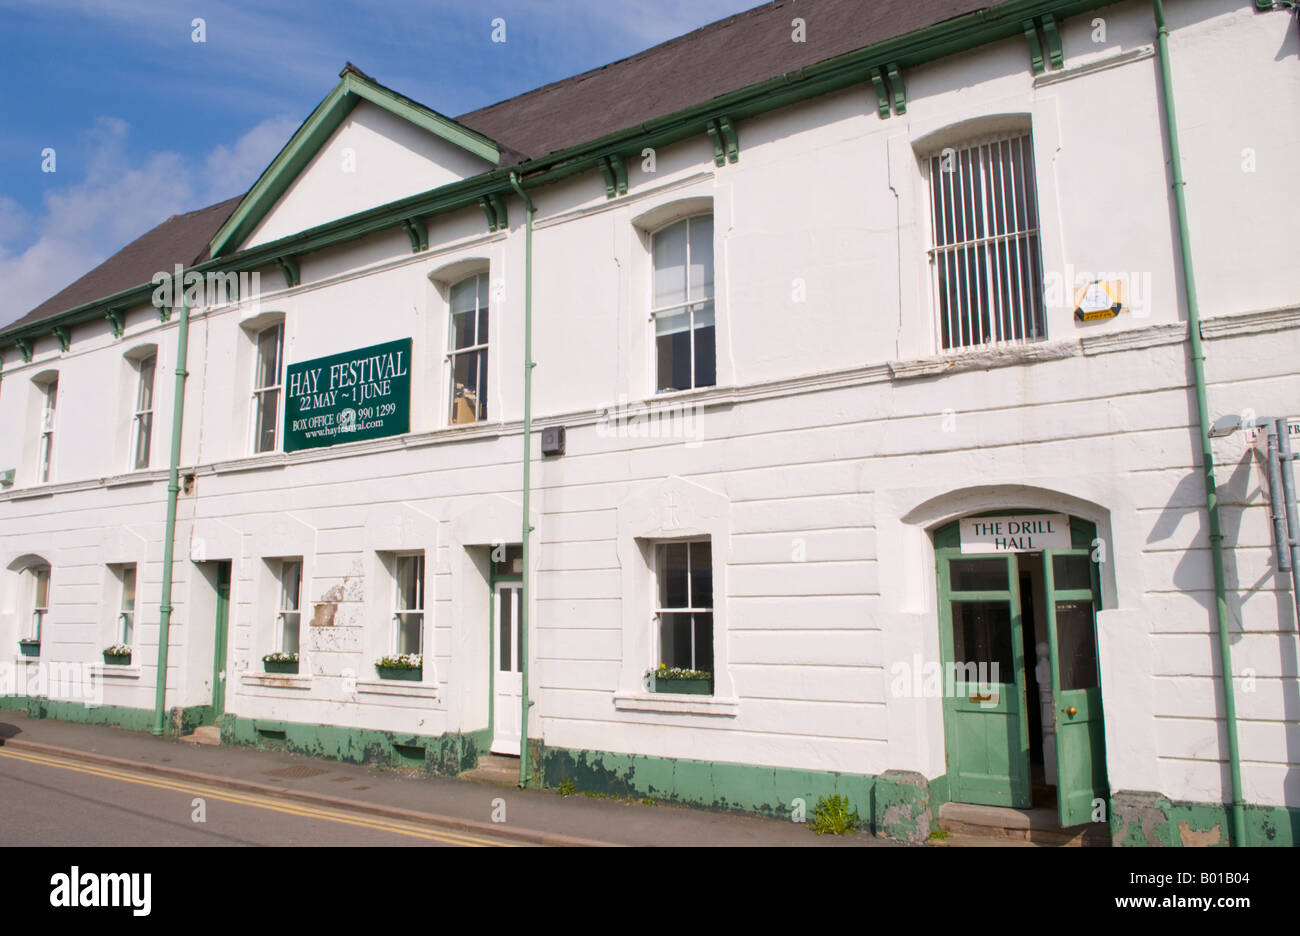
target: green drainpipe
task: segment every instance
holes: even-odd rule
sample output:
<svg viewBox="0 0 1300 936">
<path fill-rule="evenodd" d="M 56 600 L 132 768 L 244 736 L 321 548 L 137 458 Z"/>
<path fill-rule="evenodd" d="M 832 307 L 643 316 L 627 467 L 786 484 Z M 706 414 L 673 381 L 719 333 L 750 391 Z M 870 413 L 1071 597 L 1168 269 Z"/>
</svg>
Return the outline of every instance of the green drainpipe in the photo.
<svg viewBox="0 0 1300 936">
<path fill-rule="evenodd" d="M 163 575 L 160 608 L 160 621 L 153 735 L 163 735 L 164 727 L 165 695 L 172 593 L 172 571 L 175 541 L 175 526 L 179 489 L 179 464 L 186 378 L 189 314 L 187 302 L 182 298 L 178 327 L 177 350 L 166 522 L 164 533 Z"/>
<path fill-rule="evenodd" d="M 1168 32 L 1161 0 L 1153 0 L 1161 74 L 1161 90 L 1169 140 L 1171 169 L 1178 223 L 1184 284 L 1187 297 L 1190 353 L 1193 368 L 1215 590 L 1215 614 L 1224 691 L 1224 707 L 1232 788 L 1231 841 L 1232 846 L 1245 845 L 1244 810 L 1229 629 L 1229 616 L 1226 599 L 1221 527 L 1209 429 L 1211 424 L 1207 399 L 1199 306 L 1196 289 L 1183 177 L 1168 46 Z"/>
<path fill-rule="evenodd" d="M 521 584 L 520 607 L 521 718 L 520 767 L 519 788 L 526 788 L 528 780 L 528 717 L 530 708 L 528 674 L 528 624 L 530 561 L 530 475 L 531 453 L 531 390 L 533 363 L 531 349 L 532 319 L 532 260 L 534 205 L 522 186 L 517 173 L 511 172 L 510 183 L 526 207 L 525 262 L 524 379 L 522 522 L 521 538 L 523 571 Z"/>
</svg>

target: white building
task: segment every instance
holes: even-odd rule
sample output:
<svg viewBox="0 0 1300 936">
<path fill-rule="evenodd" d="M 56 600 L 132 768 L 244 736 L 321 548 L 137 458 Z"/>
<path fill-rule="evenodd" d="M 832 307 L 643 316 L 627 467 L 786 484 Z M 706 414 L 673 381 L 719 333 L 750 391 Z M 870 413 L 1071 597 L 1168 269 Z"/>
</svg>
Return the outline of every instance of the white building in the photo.
<svg viewBox="0 0 1300 936">
<path fill-rule="evenodd" d="M 1300 281 L 1295 265 L 1300 47 L 1293 15 L 1246 0 L 1169 0 L 1166 56 L 1151 4 L 1036 0 L 931 4 L 807 0 L 769 4 L 596 71 L 451 120 L 349 69 L 246 196 L 165 222 L 0 334 L 0 540 L 0 660 L 14 664 L 2 704 L 52 716 L 172 731 L 219 723 L 223 740 L 459 773 L 488 751 L 517 754 L 526 736 L 525 780 L 782 815 L 838 791 L 887 834 L 922 839 L 942 802 L 1057 806 L 1064 824 L 1106 820 L 1116 844 L 1294 843 L 1300 817 L 1297 626 L 1289 575 L 1277 568 L 1267 463 L 1251 431 L 1214 440 L 1227 612 L 1221 646 L 1200 435 L 1209 418 L 1300 415 Z M 42 663 L 102 663 L 95 702 L 61 699 L 24 679 Z M 192 289 L 186 310 L 164 280 L 177 263 L 198 274 L 246 274 L 239 289 Z M 1200 315 L 1208 413 L 1199 412 L 1188 319 Z M 1172 141 L 1180 144 L 1189 240 L 1181 241 Z M 647 676 L 660 663 L 709 674 L 695 683 Z M 380 671 L 379 658 L 418 653 L 418 670 Z M 525 424 L 530 419 L 528 546 L 524 547 Z M 178 445 L 174 525 L 168 513 L 171 446 Z M 1230 657 L 1233 717 L 1225 709 L 1224 652 Z M 531 401 L 523 377 L 531 317 Z"/>
</svg>

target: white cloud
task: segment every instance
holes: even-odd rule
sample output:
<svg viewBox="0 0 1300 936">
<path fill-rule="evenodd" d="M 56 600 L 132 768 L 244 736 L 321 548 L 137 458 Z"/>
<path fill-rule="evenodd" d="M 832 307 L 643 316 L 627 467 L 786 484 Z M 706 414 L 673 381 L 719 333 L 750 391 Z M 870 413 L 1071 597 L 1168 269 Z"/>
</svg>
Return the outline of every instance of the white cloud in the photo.
<svg viewBox="0 0 1300 936">
<path fill-rule="evenodd" d="M 275 117 L 258 124 L 230 146 L 220 145 L 196 161 L 171 151 L 155 152 L 142 159 L 128 153 L 129 125 L 115 118 L 100 118 L 87 133 L 94 156 L 83 178 L 46 196 L 43 214 L 33 220 L 10 198 L 0 198 L 0 316 L 0 326 L 12 322 L 96 266 L 112 254 L 173 214 L 194 210 L 241 193 L 254 182 L 298 125 L 288 117 Z"/>
</svg>

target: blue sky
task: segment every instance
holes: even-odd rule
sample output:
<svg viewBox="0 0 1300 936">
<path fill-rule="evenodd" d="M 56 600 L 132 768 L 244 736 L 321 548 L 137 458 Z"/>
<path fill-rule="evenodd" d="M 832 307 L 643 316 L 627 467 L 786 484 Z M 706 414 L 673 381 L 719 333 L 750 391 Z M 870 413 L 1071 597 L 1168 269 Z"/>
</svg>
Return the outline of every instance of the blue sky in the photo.
<svg viewBox="0 0 1300 936">
<path fill-rule="evenodd" d="M 346 60 L 403 94 L 453 116 L 620 58 L 757 4 L 760 0 L 315 0 L 0 0 L 0 52 L 9 85 L 0 112 L 0 325 L 22 315 L 163 219 L 244 192 L 296 128 L 330 90 Z M 506 43 L 491 42 L 491 20 L 506 20 Z M 54 149 L 54 172 L 42 172 L 43 150 Z M 203 18 L 206 42 L 196 43 L 192 20 Z"/>
</svg>

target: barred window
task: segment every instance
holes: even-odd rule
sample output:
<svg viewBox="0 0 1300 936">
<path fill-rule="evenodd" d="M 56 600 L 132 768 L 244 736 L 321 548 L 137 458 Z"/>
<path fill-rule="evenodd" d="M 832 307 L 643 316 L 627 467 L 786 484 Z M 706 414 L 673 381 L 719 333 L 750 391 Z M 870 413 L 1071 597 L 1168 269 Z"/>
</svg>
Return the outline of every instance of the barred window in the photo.
<svg viewBox="0 0 1300 936">
<path fill-rule="evenodd" d="M 938 152 L 929 159 L 934 247 L 929 252 L 941 350 L 1037 339 L 1046 337 L 1035 176 L 1031 135 L 1023 134 Z"/>
</svg>

